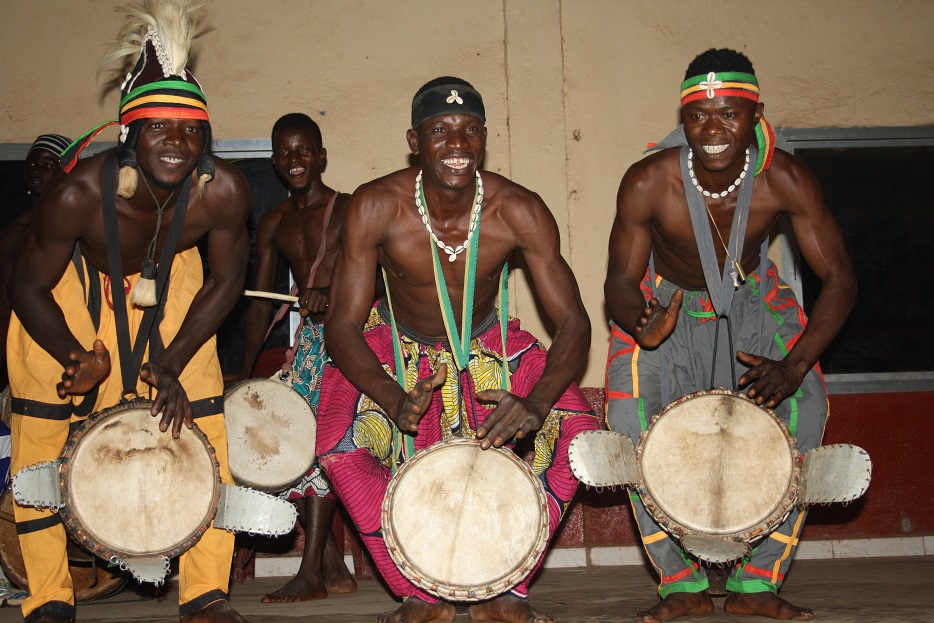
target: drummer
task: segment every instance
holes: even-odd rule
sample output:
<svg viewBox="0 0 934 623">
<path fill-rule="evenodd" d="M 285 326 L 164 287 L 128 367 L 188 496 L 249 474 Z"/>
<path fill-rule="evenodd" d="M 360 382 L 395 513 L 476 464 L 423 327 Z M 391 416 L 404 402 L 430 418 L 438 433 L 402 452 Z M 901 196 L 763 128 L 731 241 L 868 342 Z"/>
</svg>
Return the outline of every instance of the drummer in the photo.
<svg viewBox="0 0 934 623">
<path fill-rule="evenodd" d="M 323 330 L 324 313 L 328 307 L 330 278 L 335 258 L 340 248 L 340 237 L 345 211 L 351 195 L 334 191 L 323 183 L 321 176 L 328 160 L 319 125 L 304 113 L 289 113 L 279 118 L 272 128 L 273 168 L 289 188 L 290 197 L 260 219 L 256 236 L 257 267 L 254 288 L 265 292 L 273 289 L 280 255 L 285 258 L 295 282 L 303 287 L 299 297 L 304 319 L 290 366 L 292 387 L 305 398 L 316 416 L 324 364 L 327 358 Z M 296 576 L 279 589 L 263 597 L 262 602 L 289 602 L 325 598 L 329 594 L 354 592 L 358 586 L 345 564 L 331 529 L 335 501 L 326 477 L 316 462 L 306 475 L 283 495 L 297 504 L 306 537 L 301 564 Z M 244 336 L 243 363 L 240 370 L 225 379 L 229 384 L 249 378 L 256 363 L 270 319 L 272 304 L 257 297 L 248 306 Z M 307 283 L 314 267 L 314 284 Z"/>
<path fill-rule="evenodd" d="M 682 87 L 682 127 L 626 172 L 619 187 L 616 218 L 611 231 L 605 294 L 613 324 L 607 373 L 608 423 L 636 441 L 650 418 L 669 402 L 691 392 L 708 388 L 714 373 L 714 385 L 743 390 L 758 404 L 774 408 L 796 438 L 799 451 L 819 446 L 829 406 L 817 360 L 840 329 L 854 304 L 857 284 L 836 220 L 824 204 L 817 179 L 798 158 L 774 148 L 774 134 L 764 119 L 753 66 L 743 54 L 727 49 L 711 49 L 698 56 L 688 67 Z M 790 604 L 778 595 L 801 532 L 804 516 L 795 509 L 784 523 L 733 568 L 726 583 L 728 613 L 797 620 L 813 619 L 812 610 Z M 633 502 L 645 549 L 660 578 L 660 602 L 636 618 L 648 623 L 714 611 L 705 574 L 658 525 L 637 498 Z M 788 216 L 802 255 L 823 283 L 805 331 L 803 313 L 790 287 L 780 280 L 775 266 L 766 259 L 766 245 L 781 216 Z"/>
<path fill-rule="evenodd" d="M 183 426 L 191 428 L 195 419 L 214 447 L 223 482 L 232 483 L 227 464 L 227 450 L 222 405 L 223 383 L 213 334 L 242 292 L 249 242 L 246 226 L 250 193 L 246 180 L 233 166 L 211 156 L 208 108 L 199 84 L 178 59 L 188 59 L 187 50 L 168 48 L 161 42 L 191 40 L 187 20 L 165 23 L 155 17 L 136 16 L 123 29 L 130 36 L 109 60 L 129 61 L 132 71 L 121 89 L 120 147 L 74 163 L 74 152 L 64 158 L 67 175 L 40 199 L 33 228 L 26 234 L 11 282 L 12 317 L 8 347 L 12 402 L 13 473 L 25 465 L 58 459 L 68 435 L 70 422 L 119 403 L 124 396 L 147 395 L 156 388 L 152 411 L 164 433 L 178 437 Z M 58 513 L 15 505 L 15 516 L 31 594 L 21 607 L 28 623 L 63 623 L 75 620 L 74 593 L 68 571 L 65 531 Z M 228 531 L 210 527 L 197 544 L 179 559 L 180 621 L 247 621 L 226 602 L 234 538 Z M 144 314 L 162 323 L 150 333 L 142 359 L 135 361 L 128 339 L 144 321 Z M 167 232 L 174 221 L 181 225 L 177 245 L 164 254 Z M 209 277 L 202 279 L 202 263 L 196 244 L 207 237 Z M 159 287 L 144 278 L 168 277 L 171 270 L 169 294 L 158 302 Z M 103 213 L 113 212 L 118 236 L 109 236 Z M 90 140 L 91 133 L 78 142 L 81 147 Z M 149 273 L 158 260 L 158 273 Z"/>
<path fill-rule="evenodd" d="M 384 623 L 450 620 L 455 607 L 432 596 L 405 578 L 390 558 L 380 532 L 380 508 L 393 466 L 411 458 L 413 452 L 450 436 L 477 437 L 485 448 L 511 446 L 518 439 L 535 435 L 535 470 L 547 490 L 552 535 L 578 486 L 568 466 L 567 446 L 574 434 L 600 426 L 573 379 L 584 361 L 591 329 L 573 273 L 560 254 L 559 234 L 554 218 L 538 195 L 481 167 L 486 143 L 485 113 L 481 95 L 460 78 L 442 77 L 425 84 L 414 96 L 408 146 L 422 163 L 364 184 L 353 194 L 344 223 L 343 248 L 336 264 L 325 328 L 332 361 L 326 368 L 319 411 L 318 442 L 320 462 L 360 532 L 381 575 L 396 596 L 406 601 L 396 610 L 377 619 Z M 556 338 L 549 353 L 513 319 L 502 328 L 495 305 L 505 262 L 521 252 L 530 271 L 544 310 L 556 328 Z M 508 594 L 470 606 L 470 617 L 476 621 L 547 622 L 555 619 L 528 604 L 528 578 Z M 377 266 L 384 269 L 388 295 L 375 306 L 370 306 Z M 510 391 L 501 389 L 503 333 L 511 376 Z M 495 554 L 497 543 L 477 543 Z M 398 359 L 393 346 L 402 343 Z M 393 376 L 402 376 L 404 389 Z"/>
</svg>

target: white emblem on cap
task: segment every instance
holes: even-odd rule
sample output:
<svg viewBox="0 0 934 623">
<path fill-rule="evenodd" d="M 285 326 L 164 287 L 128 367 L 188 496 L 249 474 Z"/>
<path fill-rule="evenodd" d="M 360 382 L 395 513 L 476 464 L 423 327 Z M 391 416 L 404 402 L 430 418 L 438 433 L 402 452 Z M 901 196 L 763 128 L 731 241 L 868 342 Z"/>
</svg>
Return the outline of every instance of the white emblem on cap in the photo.
<svg viewBox="0 0 934 623">
<path fill-rule="evenodd" d="M 716 79 L 716 72 L 709 72 L 707 76 L 707 80 L 699 83 L 699 87 L 706 90 L 706 95 L 709 99 L 715 97 L 715 89 L 723 88 L 723 82 Z"/>
<path fill-rule="evenodd" d="M 452 103 L 456 102 L 458 104 L 464 104 L 463 100 L 458 94 L 457 90 L 452 90 L 450 96 L 446 100 L 447 103 Z"/>
</svg>

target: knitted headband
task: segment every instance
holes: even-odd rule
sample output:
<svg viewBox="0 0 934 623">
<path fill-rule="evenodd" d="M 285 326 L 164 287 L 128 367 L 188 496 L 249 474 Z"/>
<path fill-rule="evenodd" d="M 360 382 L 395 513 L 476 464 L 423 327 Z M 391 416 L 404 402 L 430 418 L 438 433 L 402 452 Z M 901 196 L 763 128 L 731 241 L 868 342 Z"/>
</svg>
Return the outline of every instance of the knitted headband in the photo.
<svg viewBox="0 0 934 623">
<path fill-rule="evenodd" d="M 37 149 L 43 149 L 51 152 L 58 156 L 70 145 L 72 139 L 56 134 L 44 134 L 37 137 L 28 150 L 27 155 Z"/>
<path fill-rule="evenodd" d="M 446 85 L 439 85 L 421 92 L 412 101 L 412 128 L 417 129 L 421 123 L 430 118 L 442 115 L 458 114 L 472 116 L 485 122 L 485 110 L 481 96 L 477 91 L 468 85 L 461 83 L 453 83 Z"/>
<path fill-rule="evenodd" d="M 705 75 L 694 76 L 681 83 L 681 106 L 704 98 L 725 97 L 740 97 L 759 103 L 759 86 L 755 75 L 742 72 L 710 72 Z M 758 152 L 755 170 L 756 175 L 769 168 L 774 152 L 775 137 L 773 127 L 761 116 L 755 130 Z"/>
</svg>

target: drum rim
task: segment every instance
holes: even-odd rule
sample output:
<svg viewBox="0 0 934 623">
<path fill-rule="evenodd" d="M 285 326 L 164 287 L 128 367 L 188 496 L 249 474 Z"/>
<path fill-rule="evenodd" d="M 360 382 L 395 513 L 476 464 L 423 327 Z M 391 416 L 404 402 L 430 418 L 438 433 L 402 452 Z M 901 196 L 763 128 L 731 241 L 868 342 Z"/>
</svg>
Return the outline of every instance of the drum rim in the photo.
<svg viewBox="0 0 934 623">
<path fill-rule="evenodd" d="M 218 506 L 221 488 L 220 469 L 215 450 L 204 433 L 196 425 L 190 430 L 203 444 L 208 452 L 214 475 L 215 486 L 209 511 L 200 524 L 185 540 L 170 549 L 142 554 L 134 552 L 128 552 L 93 539 L 79 517 L 72 510 L 67 502 L 70 498 L 68 484 L 71 457 L 79 443 L 93 426 L 107 417 L 132 409 L 151 407 L 152 401 L 142 398 L 137 398 L 94 413 L 83 422 L 67 442 L 60 456 L 60 473 L 59 482 L 61 498 L 65 502 L 59 509 L 64 527 L 83 548 L 103 559 L 117 563 L 139 558 L 164 558 L 169 559 L 179 556 L 194 546 L 202 537 L 213 521 Z"/>
<path fill-rule="evenodd" d="M 756 404 L 754 400 L 745 394 L 724 388 L 715 388 L 689 393 L 663 407 L 657 414 L 652 417 L 647 427 L 641 434 L 636 449 L 636 463 L 638 467 L 640 480 L 635 487 L 645 507 L 662 528 L 680 539 L 689 534 L 702 534 L 747 543 L 769 533 L 788 516 L 795 504 L 800 486 L 800 474 L 802 459 L 796 445 L 796 441 L 785 424 L 771 408 Z M 691 399 L 714 395 L 729 396 L 746 401 L 767 414 L 777 423 L 788 444 L 791 457 L 791 475 L 784 495 L 765 519 L 755 524 L 734 532 L 700 532 L 688 528 L 681 523 L 665 514 L 645 485 L 642 469 L 642 455 L 645 444 L 656 422 L 672 409 Z"/>
<path fill-rule="evenodd" d="M 276 493 L 284 491 L 299 482 L 309 471 L 317 458 L 316 435 L 317 428 L 316 415 L 306 400 L 289 383 L 271 378 L 258 377 L 243 380 L 226 389 L 224 393 L 225 407 L 225 430 L 228 434 L 228 466 L 235 483 L 269 493 Z M 230 451 L 228 422 L 231 422 L 230 413 L 227 408 L 227 400 L 235 392 L 245 386 L 256 383 L 263 384 L 277 384 L 287 389 L 297 397 L 308 411 L 311 417 L 313 432 L 310 442 L 313 449 L 310 460 L 302 471 L 285 483 L 280 480 L 273 484 L 266 482 L 258 482 L 250 478 L 249 474 L 245 476 L 239 473 L 241 471 L 236 463 L 238 459 Z"/>
<path fill-rule="evenodd" d="M 506 592 L 524 580 L 533 570 L 547 547 L 550 524 L 547 496 L 544 487 L 529 465 L 508 448 L 489 448 L 483 452 L 496 452 L 502 454 L 521 466 L 531 482 L 538 499 L 541 516 L 540 529 L 532 552 L 520 567 L 505 577 L 490 585 L 466 588 L 427 577 L 402 557 L 401 548 L 396 539 L 389 517 L 394 491 L 405 472 L 427 455 L 442 448 L 461 445 L 480 445 L 480 440 L 464 438 L 456 438 L 450 440 L 440 441 L 415 453 L 410 459 L 401 465 L 396 473 L 391 479 L 382 503 L 381 523 L 384 541 L 391 558 L 403 575 L 412 582 L 429 593 L 447 600 L 469 602 L 489 599 Z"/>
</svg>

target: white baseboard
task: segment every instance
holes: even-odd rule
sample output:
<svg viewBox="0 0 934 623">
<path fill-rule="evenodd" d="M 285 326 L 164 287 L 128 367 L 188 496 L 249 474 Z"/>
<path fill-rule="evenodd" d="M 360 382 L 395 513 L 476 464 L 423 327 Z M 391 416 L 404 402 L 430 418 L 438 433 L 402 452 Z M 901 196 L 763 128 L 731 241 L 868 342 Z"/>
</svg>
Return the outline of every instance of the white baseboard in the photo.
<svg viewBox="0 0 934 623">
<path fill-rule="evenodd" d="M 835 559 L 934 555 L 934 536 L 917 537 L 879 538 L 815 541 L 801 541 L 795 555 L 796 560 Z M 544 563 L 544 568 L 574 568 L 639 565 L 646 564 L 641 547 L 634 546 L 587 547 L 555 548 L 549 552 Z M 278 556 L 257 556 L 255 563 L 255 577 L 291 577 L 297 573 L 301 560 L 300 554 L 296 552 L 291 554 Z M 348 568 L 353 570 L 353 557 L 347 554 L 344 559 Z"/>
</svg>

